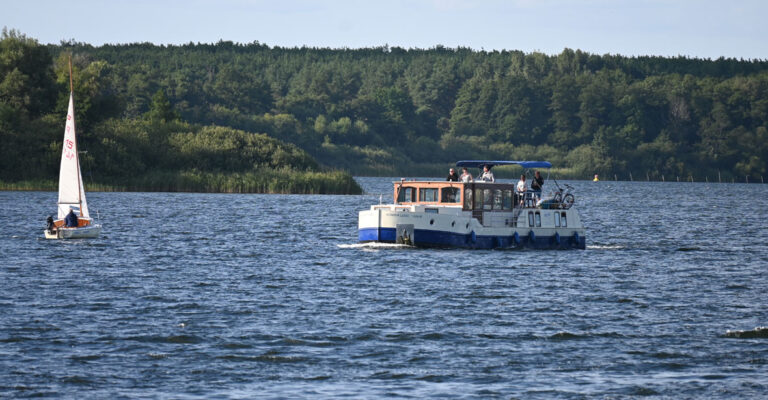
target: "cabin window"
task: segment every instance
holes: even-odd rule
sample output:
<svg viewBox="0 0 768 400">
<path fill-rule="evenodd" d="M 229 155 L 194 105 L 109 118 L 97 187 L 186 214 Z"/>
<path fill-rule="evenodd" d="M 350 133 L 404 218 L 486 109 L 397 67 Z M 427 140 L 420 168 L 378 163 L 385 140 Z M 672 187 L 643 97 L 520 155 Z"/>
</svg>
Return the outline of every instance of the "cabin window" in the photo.
<svg viewBox="0 0 768 400">
<path fill-rule="evenodd" d="M 479 189 L 475 191 L 474 204 L 474 208 L 477 209 L 482 209 L 483 201 L 483 190 Z"/>
<path fill-rule="evenodd" d="M 567 221 L 566 212 L 562 212 L 561 222 L 561 226 L 563 227 L 567 227 Z"/>
<path fill-rule="evenodd" d="M 530 211 L 528 213 L 528 219 L 529 227 L 533 227 L 534 225 L 534 218 L 533 213 L 534 212 Z"/>
<path fill-rule="evenodd" d="M 472 195 L 472 189 L 468 188 L 466 190 L 465 188 L 464 201 L 464 209 L 471 210 L 473 206 L 473 201 L 472 203 L 473 198 Z"/>
<path fill-rule="evenodd" d="M 416 189 L 413 187 L 401 187 L 399 191 L 397 202 L 411 202 L 415 201 L 415 195 Z"/>
<path fill-rule="evenodd" d="M 512 190 L 504 190 L 503 193 L 503 209 L 508 210 L 512 209 L 512 205 L 513 197 Z"/>
<path fill-rule="evenodd" d="M 540 212 L 536 212 L 535 215 L 535 223 L 536 227 L 541 227 L 541 217 Z"/>
<path fill-rule="evenodd" d="M 501 210 L 502 208 L 502 192 L 500 189 L 496 189 L 495 191 L 494 189 L 493 205 L 493 209 L 496 210 Z"/>
<path fill-rule="evenodd" d="M 452 187 L 441 188 L 441 202 L 446 203 L 458 203 L 461 201 L 460 196 L 460 189 Z"/>
<path fill-rule="evenodd" d="M 554 221 L 555 227 L 560 227 L 561 221 L 560 217 L 560 213 L 556 213 L 558 212 L 554 213 Z"/>
<path fill-rule="evenodd" d="M 438 201 L 437 196 L 437 188 L 420 188 L 419 193 L 419 201 L 424 202 L 436 202 Z"/>
<path fill-rule="evenodd" d="M 493 199 L 492 190 L 490 189 L 485 189 L 483 190 L 483 194 L 484 202 L 483 209 L 487 210 L 491 210 L 492 209 Z"/>
</svg>

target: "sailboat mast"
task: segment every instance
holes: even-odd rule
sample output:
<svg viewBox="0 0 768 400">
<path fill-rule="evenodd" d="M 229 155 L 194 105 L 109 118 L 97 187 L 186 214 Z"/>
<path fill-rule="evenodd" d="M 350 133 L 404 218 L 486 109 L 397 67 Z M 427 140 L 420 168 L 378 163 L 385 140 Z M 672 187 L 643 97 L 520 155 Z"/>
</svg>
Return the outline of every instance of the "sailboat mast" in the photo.
<svg viewBox="0 0 768 400">
<path fill-rule="evenodd" d="M 73 83 L 72 72 L 71 53 L 68 57 L 69 65 L 69 70 L 70 86 L 70 90 L 72 94 L 73 92 Z"/>
<path fill-rule="evenodd" d="M 78 184 L 78 199 L 80 214 L 83 218 L 82 195 L 82 176 L 80 168 L 79 159 L 79 153 L 77 144 L 75 114 L 73 104 L 73 112 L 72 119 L 73 127 L 74 149 L 76 164 L 77 168 Z M 71 53 L 68 57 L 69 70 L 70 84 L 70 95 L 73 99 L 74 94 L 73 85 L 73 79 L 71 57 Z"/>
</svg>

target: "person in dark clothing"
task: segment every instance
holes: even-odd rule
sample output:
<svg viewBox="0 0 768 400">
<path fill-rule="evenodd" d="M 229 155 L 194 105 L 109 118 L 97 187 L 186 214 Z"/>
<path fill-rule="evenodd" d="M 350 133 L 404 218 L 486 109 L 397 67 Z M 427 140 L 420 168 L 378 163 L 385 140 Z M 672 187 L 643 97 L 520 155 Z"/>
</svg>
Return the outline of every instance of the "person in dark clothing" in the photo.
<svg viewBox="0 0 768 400">
<path fill-rule="evenodd" d="M 51 232 L 53 232 L 56 230 L 56 226 L 55 226 L 53 217 L 52 216 L 48 216 L 47 221 L 47 230 Z"/>
<path fill-rule="evenodd" d="M 70 212 L 66 215 L 65 219 L 65 223 L 66 227 L 68 227 L 73 228 L 78 226 L 78 218 L 75 214 L 73 210 L 73 209 L 70 208 Z"/>
<path fill-rule="evenodd" d="M 539 171 L 535 171 L 535 174 L 533 179 L 530 185 L 531 189 L 531 190 L 537 198 L 541 198 L 542 187 L 544 183 L 544 181 L 542 177 L 541 176 Z"/>
<path fill-rule="evenodd" d="M 454 168 L 450 168 L 448 177 L 447 177 L 446 181 L 458 181 L 459 179 L 459 177 Z"/>
</svg>

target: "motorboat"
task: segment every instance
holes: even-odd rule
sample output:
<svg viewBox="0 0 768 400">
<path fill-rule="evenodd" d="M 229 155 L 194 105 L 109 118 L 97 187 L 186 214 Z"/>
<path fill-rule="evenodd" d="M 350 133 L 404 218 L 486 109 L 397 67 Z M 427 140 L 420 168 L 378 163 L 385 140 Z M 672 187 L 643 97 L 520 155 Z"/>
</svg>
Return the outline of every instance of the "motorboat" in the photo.
<svg viewBox="0 0 768 400">
<path fill-rule="evenodd" d="M 369 210 L 359 211 L 358 232 L 358 242 L 397 243 L 419 247 L 453 247 L 477 249 L 511 249 L 524 248 L 547 249 L 586 249 L 585 229 L 575 206 L 575 198 L 570 185 L 563 185 L 554 180 L 548 180 L 544 187 L 555 187 L 554 192 L 545 197 L 529 189 L 523 192 L 516 190 L 516 183 L 508 183 L 477 181 L 450 181 L 410 180 L 402 179 L 393 183 L 393 203 L 372 205 Z M 456 163 L 457 167 L 492 167 L 502 165 L 519 165 L 527 171 L 534 169 L 551 168 L 551 163 L 546 161 L 463 160 Z"/>
</svg>

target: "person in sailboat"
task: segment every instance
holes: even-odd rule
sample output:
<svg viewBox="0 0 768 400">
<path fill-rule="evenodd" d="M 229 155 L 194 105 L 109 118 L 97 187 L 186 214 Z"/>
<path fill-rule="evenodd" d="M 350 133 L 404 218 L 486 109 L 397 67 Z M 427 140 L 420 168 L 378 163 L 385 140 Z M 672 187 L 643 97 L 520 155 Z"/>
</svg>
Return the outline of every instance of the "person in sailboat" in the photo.
<svg viewBox="0 0 768 400">
<path fill-rule="evenodd" d="M 70 207 L 70 212 L 66 215 L 65 220 L 65 226 L 68 227 L 76 228 L 78 225 L 78 218 L 76 214 L 74 212 L 73 208 Z"/>
<path fill-rule="evenodd" d="M 47 219 L 47 230 L 52 233 L 56 231 L 56 228 L 53 217 L 52 216 L 48 216 Z"/>
</svg>

